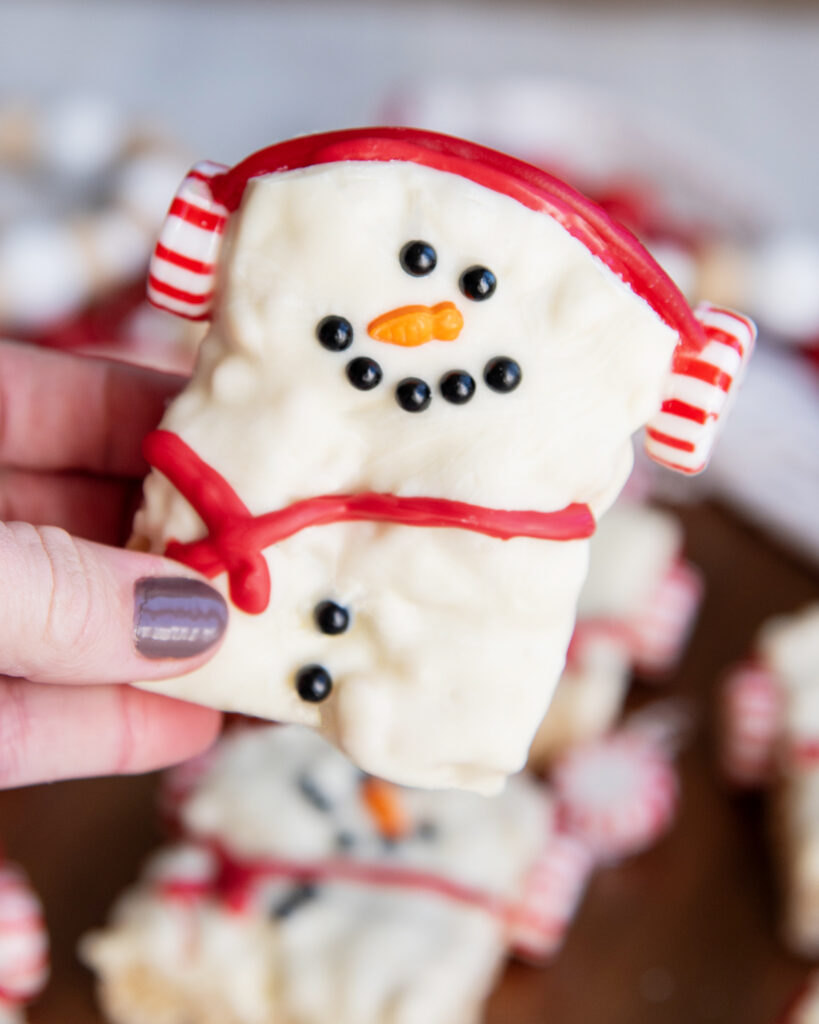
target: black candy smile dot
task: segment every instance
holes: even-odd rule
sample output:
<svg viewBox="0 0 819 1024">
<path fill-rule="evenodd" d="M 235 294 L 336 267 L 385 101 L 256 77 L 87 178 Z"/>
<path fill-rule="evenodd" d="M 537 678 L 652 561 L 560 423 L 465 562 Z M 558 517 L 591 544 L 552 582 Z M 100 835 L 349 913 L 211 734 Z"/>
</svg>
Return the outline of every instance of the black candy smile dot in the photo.
<svg viewBox="0 0 819 1024">
<path fill-rule="evenodd" d="M 358 357 L 347 363 L 346 372 L 349 381 L 355 388 L 365 391 L 373 389 L 381 382 L 383 374 L 380 365 L 373 359 L 366 357 Z"/>
<path fill-rule="evenodd" d="M 475 382 L 471 375 L 464 371 L 456 370 L 448 373 L 441 379 L 440 388 L 443 397 L 449 402 L 458 405 L 468 402 L 472 397 L 475 391 Z"/>
<path fill-rule="evenodd" d="M 424 410 L 429 406 L 431 399 L 431 391 L 428 384 L 419 378 L 410 377 L 401 381 L 396 388 L 396 399 L 401 407 L 406 411 L 416 413 Z"/>
<path fill-rule="evenodd" d="M 469 268 L 462 273 L 459 283 L 462 293 L 468 298 L 475 301 L 482 301 L 491 297 L 497 287 L 497 280 L 495 276 L 487 267 L 476 265 Z"/>
<path fill-rule="evenodd" d="M 333 601 L 327 600 L 319 603 L 314 610 L 314 619 L 319 630 L 323 633 L 330 635 L 337 635 L 346 631 L 349 625 L 350 617 L 348 610 Z"/>
<path fill-rule="evenodd" d="M 313 664 L 303 667 L 298 672 L 296 678 L 296 688 L 300 697 L 307 702 L 316 703 L 322 702 L 330 695 L 332 688 L 332 680 L 330 674 L 322 666 Z"/>
<path fill-rule="evenodd" d="M 349 321 L 340 316 L 332 315 L 322 319 L 317 326 L 316 335 L 321 345 L 329 351 L 344 351 L 353 343 L 353 328 Z"/>
<path fill-rule="evenodd" d="M 412 276 L 423 276 L 429 274 L 435 269 L 437 262 L 437 255 L 434 248 L 427 242 L 420 240 L 413 240 L 403 246 L 400 253 L 400 263 L 404 270 Z"/>
<path fill-rule="evenodd" d="M 508 393 L 514 390 L 520 384 L 522 377 L 522 371 L 520 365 L 514 360 L 508 357 L 503 356 L 492 359 L 488 362 L 484 370 L 484 380 L 489 388 L 500 393 Z"/>
</svg>

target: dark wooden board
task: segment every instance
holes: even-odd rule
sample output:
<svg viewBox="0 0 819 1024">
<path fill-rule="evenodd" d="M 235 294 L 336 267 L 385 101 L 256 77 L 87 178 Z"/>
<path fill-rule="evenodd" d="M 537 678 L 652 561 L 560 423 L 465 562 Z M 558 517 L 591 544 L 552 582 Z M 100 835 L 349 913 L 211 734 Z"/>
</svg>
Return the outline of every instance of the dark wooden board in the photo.
<svg viewBox="0 0 819 1024">
<path fill-rule="evenodd" d="M 746 653 L 761 621 L 819 598 L 819 576 L 720 508 L 704 505 L 680 510 L 688 534 L 687 555 L 705 571 L 708 589 L 702 616 L 688 653 L 668 689 L 688 695 L 696 706 L 699 724 L 694 741 L 681 760 L 683 793 L 681 814 L 671 835 L 648 854 L 597 875 L 559 958 L 547 970 L 510 965 L 490 1004 L 488 1024 L 772 1024 L 807 972 L 807 966 L 784 953 L 776 938 L 776 907 L 761 798 L 727 794 L 717 779 L 713 759 L 714 682 L 724 668 Z M 53 977 L 50 987 L 30 1013 L 31 1024 L 102 1024 L 93 1000 L 92 979 L 73 956 L 78 935 L 102 922 L 115 896 L 135 878 L 142 858 L 159 840 L 153 808 L 155 777 L 73 781 L 0 794 L 0 832 L 10 857 L 25 864 L 44 900 L 53 942 Z M 638 701 L 649 687 L 638 687 Z"/>
</svg>

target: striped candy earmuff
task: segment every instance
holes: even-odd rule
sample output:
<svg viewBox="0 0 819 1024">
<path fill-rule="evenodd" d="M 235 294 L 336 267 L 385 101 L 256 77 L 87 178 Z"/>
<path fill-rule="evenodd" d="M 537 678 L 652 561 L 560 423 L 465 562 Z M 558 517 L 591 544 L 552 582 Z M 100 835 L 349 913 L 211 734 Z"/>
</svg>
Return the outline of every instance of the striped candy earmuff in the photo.
<svg viewBox="0 0 819 1024">
<path fill-rule="evenodd" d="M 716 442 L 720 426 L 736 393 L 755 341 L 756 329 L 752 321 L 738 313 L 703 302 L 694 312 L 708 340 L 700 352 L 694 352 L 678 344 L 665 384 L 661 408 L 646 425 L 645 448 L 652 461 L 682 473 L 695 475 L 705 468 Z"/>
<path fill-rule="evenodd" d="M 335 162 L 403 160 L 454 173 L 512 198 L 536 212 L 552 216 L 615 273 L 680 336 L 663 391 L 661 407 L 646 427 L 646 451 L 655 462 L 688 475 L 704 470 L 724 418 L 753 347 L 756 328 L 747 317 L 706 303 L 692 311 L 678 289 L 640 244 L 593 203 L 566 184 L 540 170 L 515 159 L 477 145 L 430 132 L 400 128 L 374 128 L 335 132 L 289 140 L 254 154 L 231 169 L 209 161 L 197 164 L 184 180 L 171 205 L 152 258 L 149 274 L 148 298 L 155 306 L 191 320 L 210 320 L 215 300 L 220 246 L 230 213 L 237 209 L 248 181 L 258 176 Z"/>
<path fill-rule="evenodd" d="M 223 165 L 206 161 L 196 164 L 184 179 L 171 204 L 153 253 L 149 270 L 147 293 L 149 301 L 159 308 L 191 320 L 207 320 L 211 318 L 220 247 L 229 211 L 212 197 L 210 179 L 229 170 Z"/>
</svg>

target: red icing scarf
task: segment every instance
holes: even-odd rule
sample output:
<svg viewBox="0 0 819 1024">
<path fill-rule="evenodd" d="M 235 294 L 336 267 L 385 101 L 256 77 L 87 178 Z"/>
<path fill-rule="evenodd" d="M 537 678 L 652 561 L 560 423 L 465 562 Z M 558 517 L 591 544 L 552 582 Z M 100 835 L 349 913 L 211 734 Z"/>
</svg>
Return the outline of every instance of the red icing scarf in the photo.
<svg viewBox="0 0 819 1024">
<path fill-rule="evenodd" d="M 503 540 L 520 537 L 560 541 L 587 539 L 593 535 L 596 523 L 588 504 L 574 503 L 554 512 L 501 510 L 441 498 L 411 497 L 372 493 L 325 495 L 303 500 L 255 517 L 230 485 L 215 469 L 203 461 L 176 433 L 158 429 L 146 437 L 142 450 L 149 464 L 164 475 L 201 517 L 208 531 L 204 539 L 187 543 L 170 540 L 164 553 L 211 579 L 227 571 L 232 603 L 247 614 L 259 614 L 268 607 L 272 584 L 262 550 L 312 526 L 348 521 L 385 522 L 417 527 L 462 529 Z"/>
</svg>

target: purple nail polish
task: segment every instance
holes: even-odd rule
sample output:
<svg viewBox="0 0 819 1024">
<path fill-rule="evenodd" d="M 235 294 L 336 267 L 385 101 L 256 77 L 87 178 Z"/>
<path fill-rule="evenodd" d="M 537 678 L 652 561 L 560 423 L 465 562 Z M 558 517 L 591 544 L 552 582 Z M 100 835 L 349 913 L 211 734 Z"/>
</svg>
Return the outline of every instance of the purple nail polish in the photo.
<svg viewBox="0 0 819 1024">
<path fill-rule="evenodd" d="M 226 628 L 228 615 L 225 599 L 213 588 L 199 580 L 181 577 L 147 577 L 135 583 L 134 643 L 138 652 L 148 659 L 179 659 L 192 657 L 208 649 L 218 641 Z"/>
</svg>

